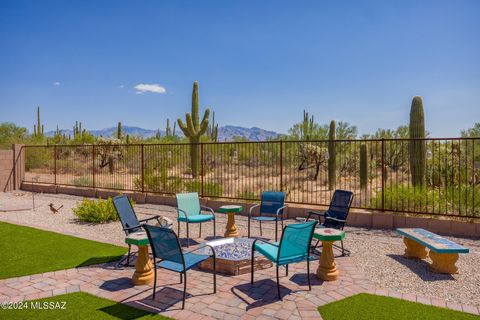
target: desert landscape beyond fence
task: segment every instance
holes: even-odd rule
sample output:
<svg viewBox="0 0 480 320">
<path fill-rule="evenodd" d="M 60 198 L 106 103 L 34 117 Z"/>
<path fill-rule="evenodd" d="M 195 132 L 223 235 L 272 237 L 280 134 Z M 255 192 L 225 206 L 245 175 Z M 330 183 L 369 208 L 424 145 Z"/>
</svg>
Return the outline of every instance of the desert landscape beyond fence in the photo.
<svg viewBox="0 0 480 320">
<path fill-rule="evenodd" d="M 335 188 L 355 191 L 354 207 L 380 210 L 480 218 L 480 138 L 450 138 L 446 139 L 392 139 L 301 141 L 235 142 L 185 144 L 118 144 L 25 146 L 25 182 L 167 194 L 185 191 L 197 191 L 203 197 L 257 200 L 263 190 L 281 190 L 287 192 L 287 200 L 292 203 L 319 205 L 328 205 Z"/>
</svg>

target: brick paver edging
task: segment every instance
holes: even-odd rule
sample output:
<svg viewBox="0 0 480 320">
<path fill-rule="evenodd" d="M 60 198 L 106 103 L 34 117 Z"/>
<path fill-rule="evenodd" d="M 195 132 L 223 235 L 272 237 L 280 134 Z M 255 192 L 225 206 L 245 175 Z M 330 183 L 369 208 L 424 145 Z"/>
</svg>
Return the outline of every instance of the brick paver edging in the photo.
<svg viewBox="0 0 480 320">
<path fill-rule="evenodd" d="M 217 294 L 212 294 L 211 274 L 197 270 L 191 270 L 188 277 L 187 298 L 185 310 L 181 310 L 181 302 L 183 285 L 180 285 L 178 274 L 163 270 L 159 271 L 156 300 L 151 299 L 152 288 L 148 286 L 132 286 L 130 278 L 133 272 L 132 268 L 115 268 L 115 264 L 103 264 L 0 280 L 0 301 L 18 301 L 38 299 L 68 293 L 80 291 L 179 319 L 206 319 L 210 318 L 225 319 L 320 319 L 316 307 L 363 292 L 393 297 L 430 305 L 443 307 L 479 315 L 480 311 L 478 307 L 447 302 L 445 300 L 425 297 L 412 294 L 403 294 L 375 287 L 357 271 L 350 258 L 344 257 L 336 259 L 341 275 L 339 281 L 327 282 L 319 281 L 312 272 L 312 291 L 307 290 L 304 264 L 291 265 L 288 278 L 284 274 L 281 278 L 283 301 L 277 300 L 275 287 L 274 268 L 256 272 L 255 283 L 252 287 L 249 282 L 249 275 L 233 276 L 218 275 Z"/>
</svg>

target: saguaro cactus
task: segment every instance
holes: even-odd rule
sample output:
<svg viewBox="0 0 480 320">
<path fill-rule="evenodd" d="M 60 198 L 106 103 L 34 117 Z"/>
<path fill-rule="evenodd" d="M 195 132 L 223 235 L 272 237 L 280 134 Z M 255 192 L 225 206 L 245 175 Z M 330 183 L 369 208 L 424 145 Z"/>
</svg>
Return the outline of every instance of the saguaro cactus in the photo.
<svg viewBox="0 0 480 320">
<path fill-rule="evenodd" d="M 360 147 L 360 185 L 361 189 L 365 189 L 367 187 L 368 179 L 368 164 L 367 149 L 367 145 L 365 144 L 361 144 Z"/>
<path fill-rule="evenodd" d="M 422 186 L 425 184 L 426 164 L 426 141 L 424 140 L 425 136 L 425 127 L 423 103 L 421 97 L 415 96 L 412 101 L 410 114 L 409 133 L 409 137 L 412 139 L 419 139 L 417 140 L 410 140 L 409 144 L 410 172 L 413 186 Z"/>
<path fill-rule="evenodd" d="M 311 137 L 314 130 L 314 118 L 313 114 L 309 119 L 309 113 L 304 110 L 303 120 L 302 124 L 301 133 L 301 139 L 306 140 L 310 140 Z"/>
<path fill-rule="evenodd" d="M 208 126 L 207 130 L 207 134 L 210 138 L 212 141 L 217 142 L 218 140 L 218 124 L 215 123 L 215 112 L 213 112 L 212 115 L 212 121 L 211 125 Z"/>
<path fill-rule="evenodd" d="M 77 121 L 75 121 L 75 126 L 74 124 L 73 131 L 74 139 L 82 139 L 84 134 L 86 131 L 84 128 L 82 131 L 82 123 Z"/>
<path fill-rule="evenodd" d="M 333 119 L 330 124 L 329 133 L 328 151 L 329 155 L 328 164 L 328 178 L 329 190 L 333 190 L 335 188 L 336 184 L 336 145 L 334 140 L 336 139 L 336 123 Z"/>
<path fill-rule="evenodd" d="M 170 126 L 170 122 L 168 118 L 167 117 L 166 131 L 165 135 L 167 136 L 165 137 L 172 137 L 176 135 L 176 122 L 173 123 L 173 131 L 172 128 Z"/>
<path fill-rule="evenodd" d="M 192 107 L 191 114 L 186 112 L 186 124 L 179 118 L 177 121 L 180 128 L 183 132 L 185 136 L 189 139 L 191 145 L 190 146 L 191 168 L 193 178 L 197 177 L 199 173 L 199 161 L 200 145 L 199 145 L 201 136 L 205 133 L 208 127 L 210 110 L 207 107 L 201 122 L 199 116 L 199 106 L 198 87 L 198 83 L 196 80 L 193 85 L 192 100 Z"/>
<path fill-rule="evenodd" d="M 41 124 L 40 115 L 40 107 L 37 107 L 37 123 L 38 124 L 34 125 L 34 136 L 39 137 L 43 137 L 44 135 L 44 126 L 45 125 Z"/>
<path fill-rule="evenodd" d="M 122 123 L 120 122 L 118 122 L 117 131 L 117 139 L 121 140 L 123 138 L 123 134 Z"/>
</svg>

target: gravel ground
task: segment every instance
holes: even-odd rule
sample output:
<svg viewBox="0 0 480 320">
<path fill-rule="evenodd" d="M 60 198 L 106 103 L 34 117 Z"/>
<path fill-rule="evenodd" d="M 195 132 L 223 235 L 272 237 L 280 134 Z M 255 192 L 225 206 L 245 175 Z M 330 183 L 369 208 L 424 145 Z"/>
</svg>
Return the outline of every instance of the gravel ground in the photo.
<svg viewBox="0 0 480 320">
<path fill-rule="evenodd" d="M 403 257 L 404 247 L 402 238 L 393 231 L 389 230 L 370 230 L 358 228 L 347 228 L 347 236 L 345 240 L 345 245 L 351 252 L 351 256 L 358 268 L 377 286 L 403 293 L 415 293 L 429 297 L 441 298 L 451 302 L 464 303 L 480 306 L 480 240 L 450 237 L 451 240 L 470 248 L 470 254 L 461 255 L 457 263 L 460 273 L 455 275 L 441 275 L 430 272 L 427 267 L 428 260 L 410 260 Z M 115 222 L 97 225 L 78 222 L 71 209 L 82 198 L 68 195 L 36 194 L 36 210 L 13 211 L 17 209 L 31 208 L 32 204 L 31 194 L 26 192 L 11 192 L 9 193 L 0 193 L 0 221 L 23 224 L 99 241 L 124 245 L 124 235 L 119 222 Z M 138 204 L 134 207 L 140 219 L 156 214 L 163 215 L 175 220 L 177 214 L 172 207 L 166 206 L 146 204 Z M 223 235 L 226 222 L 225 214 L 217 214 L 217 235 Z M 241 215 L 236 218 L 239 230 L 242 235 L 247 235 L 247 219 Z M 271 238 L 275 237 L 272 224 L 264 224 L 264 236 Z M 206 223 L 202 228 L 202 238 L 208 237 L 212 235 L 211 223 Z M 63 206 L 59 214 L 52 214 L 48 206 L 51 202 L 56 207 Z M 252 228 L 252 236 L 259 235 L 258 223 L 253 223 Z M 191 229 L 191 237 L 198 237 L 198 227 L 194 225 Z M 185 236 L 185 228 L 182 223 L 181 237 Z"/>
</svg>

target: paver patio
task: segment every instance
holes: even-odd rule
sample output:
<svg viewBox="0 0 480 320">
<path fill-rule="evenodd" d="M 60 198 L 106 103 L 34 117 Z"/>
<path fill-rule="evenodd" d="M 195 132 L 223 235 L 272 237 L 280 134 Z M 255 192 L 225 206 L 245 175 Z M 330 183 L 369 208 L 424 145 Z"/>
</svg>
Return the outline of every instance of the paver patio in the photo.
<svg viewBox="0 0 480 320">
<path fill-rule="evenodd" d="M 340 276 L 337 281 L 325 282 L 318 280 L 315 273 L 319 261 L 313 261 L 311 271 L 312 291 L 308 291 L 305 263 L 292 264 L 287 278 L 282 268 L 280 279 L 283 301 L 279 301 L 276 296 L 275 267 L 255 272 L 255 283 L 251 286 L 249 274 L 230 276 L 218 274 L 217 283 L 217 294 L 212 294 L 212 278 L 210 273 L 195 269 L 189 272 L 185 310 L 181 310 L 182 293 L 183 287 L 179 282 L 178 274 L 164 270 L 158 272 L 157 292 L 155 302 L 151 298 L 152 290 L 150 286 L 133 286 L 131 279 L 133 268 L 117 268 L 115 263 L 84 267 L 0 280 L 0 301 L 17 301 L 30 300 L 78 291 L 82 291 L 179 319 L 201 319 L 205 318 L 230 319 L 298 319 L 321 318 L 316 307 L 359 293 L 364 292 L 390 296 L 430 305 L 445 307 L 475 314 L 480 314 L 478 306 L 448 302 L 442 299 L 425 297 L 414 293 L 404 294 L 376 286 L 362 272 L 355 263 L 354 257 L 339 257 L 339 251 L 335 251 Z M 217 230 L 221 230 L 225 225 L 225 217 L 219 214 Z M 274 234 L 272 228 L 266 228 L 266 236 L 271 238 Z M 258 225 L 253 224 L 252 234 L 259 235 Z M 205 242 L 205 239 L 193 238 L 193 243 Z M 206 230 L 202 236 L 209 238 L 211 234 Z M 190 235 L 198 236 L 195 229 Z M 241 232 L 245 229 L 241 223 Z"/>
<path fill-rule="evenodd" d="M 117 268 L 115 263 L 70 269 L 2 280 L 0 282 L 0 301 L 19 301 L 37 299 L 72 292 L 81 291 L 179 319 L 205 319 L 209 318 L 226 319 L 320 319 L 317 307 L 358 293 L 365 292 L 391 296 L 421 303 L 449 308 L 479 315 L 479 309 L 475 306 L 448 303 L 440 299 L 432 299 L 412 294 L 404 295 L 376 287 L 359 272 L 349 257 L 338 257 L 337 261 L 341 276 L 338 281 L 322 282 L 312 273 L 312 291 L 308 291 L 305 269 L 305 263 L 291 265 L 288 278 L 284 275 L 280 278 L 283 301 L 279 301 L 276 296 L 274 274 L 274 267 L 256 272 L 255 282 L 252 286 L 249 281 L 249 274 L 234 276 L 218 275 L 217 294 L 212 294 L 211 274 L 198 270 L 190 270 L 187 290 L 188 294 L 185 310 L 181 310 L 182 292 L 183 286 L 179 282 L 178 274 L 163 269 L 158 274 L 157 296 L 155 300 L 151 299 L 152 290 L 150 286 L 133 286 L 131 279 L 133 268 Z"/>
</svg>

